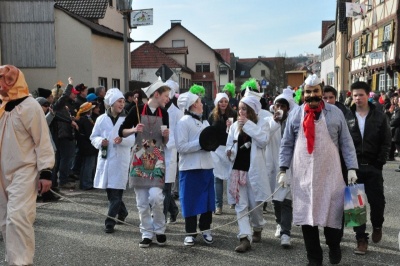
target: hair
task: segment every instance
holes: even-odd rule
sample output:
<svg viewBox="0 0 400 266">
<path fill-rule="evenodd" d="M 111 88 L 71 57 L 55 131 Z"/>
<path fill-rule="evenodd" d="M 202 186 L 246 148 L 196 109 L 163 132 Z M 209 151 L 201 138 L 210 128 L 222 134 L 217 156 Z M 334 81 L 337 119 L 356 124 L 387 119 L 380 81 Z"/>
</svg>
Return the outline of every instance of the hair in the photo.
<svg viewBox="0 0 400 266">
<path fill-rule="evenodd" d="M 251 122 L 257 123 L 258 121 L 258 117 L 254 110 L 248 105 L 242 101 L 240 102 L 243 103 L 246 107 L 246 109 L 247 119 L 253 121 Z M 239 126 L 241 134 L 242 133 L 245 133 L 242 130 L 242 126 Z"/>
<path fill-rule="evenodd" d="M 134 95 L 135 94 L 131 91 L 129 91 L 125 93 L 124 96 L 127 101 L 129 97 L 133 97 Z"/>
<path fill-rule="evenodd" d="M 356 81 L 358 82 L 354 82 L 351 86 L 350 90 L 352 91 L 356 89 L 363 89 L 368 96 L 371 90 L 369 85 L 365 82 L 361 81 Z"/>
<path fill-rule="evenodd" d="M 222 115 L 219 107 L 217 102 L 217 104 L 212 111 L 212 116 L 214 121 L 218 121 L 220 116 Z M 233 117 L 234 113 L 233 109 L 232 108 L 229 103 L 229 99 L 228 102 L 228 104 L 225 113 L 227 116 L 228 117 Z M 223 97 L 222 99 L 224 99 Z"/>
<path fill-rule="evenodd" d="M 335 97 L 336 98 L 337 98 L 337 94 L 338 94 L 336 89 L 334 87 L 327 85 L 328 86 L 324 86 L 323 91 L 323 93 L 332 92 Z"/>
<path fill-rule="evenodd" d="M 290 105 L 288 101 L 284 98 L 280 98 L 274 101 L 277 103 L 282 104 L 287 106 L 288 110 L 290 109 Z"/>
<path fill-rule="evenodd" d="M 165 85 L 164 85 L 160 87 L 155 91 L 155 92 L 151 94 L 149 98 L 152 98 L 157 91 L 159 94 L 165 93 L 163 92 L 170 91 L 171 89 L 171 88 Z M 139 94 L 140 96 L 140 93 Z"/>
<path fill-rule="evenodd" d="M 106 88 L 103 86 L 98 86 L 100 87 L 96 87 L 95 90 L 95 94 L 98 96 L 101 90 Z"/>
</svg>

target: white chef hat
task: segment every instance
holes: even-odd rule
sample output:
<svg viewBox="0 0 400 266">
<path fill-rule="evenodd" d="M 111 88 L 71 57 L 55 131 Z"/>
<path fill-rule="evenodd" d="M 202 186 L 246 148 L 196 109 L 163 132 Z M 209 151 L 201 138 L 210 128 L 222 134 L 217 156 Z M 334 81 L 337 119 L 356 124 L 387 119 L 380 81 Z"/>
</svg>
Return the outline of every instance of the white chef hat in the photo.
<svg viewBox="0 0 400 266">
<path fill-rule="evenodd" d="M 171 89 L 170 92 L 169 97 L 171 100 L 174 96 L 176 92 L 177 94 L 179 91 L 179 84 L 176 82 L 170 79 L 166 81 L 165 84 L 167 86 Z"/>
<path fill-rule="evenodd" d="M 181 111 L 188 110 L 189 110 L 190 106 L 194 104 L 197 100 L 199 97 L 199 96 L 190 92 L 186 92 L 179 95 L 177 102 L 179 109 L 183 110 Z"/>
<path fill-rule="evenodd" d="M 214 101 L 214 105 L 217 106 L 219 101 L 224 98 L 226 98 L 229 102 L 229 98 L 227 94 L 223 92 L 219 93 L 218 94 L 217 92 L 216 97 Z"/>
<path fill-rule="evenodd" d="M 260 113 L 261 107 L 260 98 L 259 98 L 255 96 L 250 95 L 242 98 L 241 101 L 248 105 L 249 107 L 253 109 L 256 114 L 258 115 L 259 111 Z"/>
<path fill-rule="evenodd" d="M 274 99 L 274 104 L 279 99 L 284 99 L 288 101 L 290 110 L 288 111 L 295 109 L 293 108 L 297 105 L 294 101 L 293 95 L 293 91 L 291 89 L 287 88 L 288 89 L 283 89 L 283 92 Z"/>
<path fill-rule="evenodd" d="M 105 96 L 104 101 L 106 105 L 111 106 L 119 99 L 122 98 L 124 98 L 124 96 L 121 91 L 117 88 L 112 88 L 108 90 Z"/>
<path fill-rule="evenodd" d="M 304 82 L 306 86 L 316 86 L 322 83 L 321 82 L 321 81 L 319 77 L 315 74 L 311 75 L 309 75 L 305 81 L 306 82 Z"/>
<path fill-rule="evenodd" d="M 262 98 L 263 94 L 262 92 L 260 93 L 253 91 L 247 88 L 246 89 L 244 96 L 244 97 L 251 96 L 257 97 L 259 101 Z"/>
<path fill-rule="evenodd" d="M 147 98 L 151 98 L 149 97 L 158 89 L 163 86 L 167 86 L 166 85 L 161 79 L 158 79 L 158 80 L 149 86 L 144 88 L 142 88 L 143 92 L 146 94 Z"/>
</svg>

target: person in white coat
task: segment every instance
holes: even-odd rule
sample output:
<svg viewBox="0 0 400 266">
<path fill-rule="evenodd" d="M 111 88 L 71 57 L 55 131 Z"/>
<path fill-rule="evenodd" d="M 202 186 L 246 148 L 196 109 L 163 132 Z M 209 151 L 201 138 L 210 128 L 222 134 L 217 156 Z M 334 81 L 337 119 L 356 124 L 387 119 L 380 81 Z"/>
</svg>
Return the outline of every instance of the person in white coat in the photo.
<svg viewBox="0 0 400 266">
<path fill-rule="evenodd" d="M 236 204 L 235 209 L 237 214 L 239 229 L 238 237 L 240 241 L 240 245 L 235 248 L 235 252 L 247 252 L 251 247 L 251 242 L 261 242 L 261 233 L 266 222 L 263 218 L 262 207 L 261 205 L 254 210 L 253 209 L 271 196 L 271 188 L 267 174 L 267 163 L 265 155 L 265 149 L 269 131 L 267 122 L 258 115 L 261 109 L 261 105 L 258 97 L 252 96 L 246 96 L 239 102 L 239 116 L 237 120 L 231 127 L 229 131 L 226 147 L 226 154 L 233 163 L 233 167 L 230 176 L 230 181 L 229 192 L 236 200 Z M 250 215 L 245 215 L 249 210 L 253 210 Z M 253 233 L 251 228 L 253 226 Z"/>
<path fill-rule="evenodd" d="M 127 184 L 130 159 L 130 151 L 135 142 L 135 134 L 127 138 L 122 138 L 118 136 L 118 131 L 120 126 L 125 119 L 124 105 L 125 101 L 123 94 L 119 89 L 110 89 L 105 96 L 105 100 L 110 106 L 105 113 L 98 117 L 95 123 L 90 139 L 93 146 L 99 150 L 96 170 L 93 187 L 106 190 L 109 204 L 108 216 L 115 217 L 119 220 L 124 221 L 128 213 L 122 198 Z M 105 233 L 113 233 L 116 222 L 114 219 L 107 217 L 105 221 Z M 106 151 L 105 157 L 101 150 L 105 147 Z"/>
<path fill-rule="evenodd" d="M 163 191 L 164 195 L 164 214 L 167 221 L 167 215 L 169 211 L 170 217 L 168 221 L 171 224 L 176 223 L 177 216 L 179 213 L 179 209 L 174 200 L 172 196 L 172 187 L 176 179 L 177 172 L 178 166 L 178 156 L 175 144 L 175 137 L 171 137 L 166 145 L 165 154 L 166 165 L 168 166 L 165 173 L 165 183 Z M 171 88 L 169 96 L 170 97 L 170 101 L 166 106 L 169 118 L 169 125 L 170 135 L 173 136 L 177 122 L 182 118 L 184 114 L 177 106 L 177 99 L 175 96 L 179 89 L 179 85 L 174 81 L 168 79 L 165 83 Z"/>
</svg>

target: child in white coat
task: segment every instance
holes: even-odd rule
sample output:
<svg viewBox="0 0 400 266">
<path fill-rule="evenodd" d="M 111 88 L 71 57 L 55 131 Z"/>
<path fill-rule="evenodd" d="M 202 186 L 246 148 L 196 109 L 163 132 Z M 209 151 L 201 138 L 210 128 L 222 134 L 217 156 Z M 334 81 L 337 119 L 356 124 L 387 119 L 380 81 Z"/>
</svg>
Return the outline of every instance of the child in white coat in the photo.
<svg viewBox="0 0 400 266">
<path fill-rule="evenodd" d="M 262 230 L 266 222 L 263 218 L 262 206 L 259 206 L 248 215 L 245 214 L 259 205 L 271 195 L 271 188 L 267 175 L 267 163 L 265 159 L 265 149 L 268 137 L 266 132 L 269 132 L 268 125 L 265 120 L 258 116 L 261 109 L 261 105 L 258 97 L 252 96 L 246 96 L 240 101 L 238 112 L 239 116 L 236 122 L 231 127 L 228 136 L 226 151 L 228 157 L 233 163 L 233 168 L 231 172 L 230 179 L 229 193 L 235 198 L 236 202 L 235 210 L 237 214 L 239 229 L 238 237 L 240 241 L 240 245 L 235 248 L 235 252 L 247 252 L 251 247 L 251 242 L 260 242 Z"/>
<path fill-rule="evenodd" d="M 93 187 L 106 190 L 109 203 L 108 217 L 116 217 L 123 222 L 129 213 L 128 212 L 122 199 L 123 193 L 127 186 L 130 157 L 130 151 L 135 142 L 135 134 L 129 137 L 124 139 L 118 136 L 118 129 L 124 120 L 126 115 L 124 109 L 125 100 L 122 92 L 117 89 L 110 89 L 105 97 L 105 101 L 111 106 L 105 113 L 97 118 L 90 138 L 92 145 L 99 150 L 96 172 Z M 106 218 L 105 223 L 105 233 L 113 233 L 116 222 L 113 218 Z M 106 147 L 106 159 L 102 154 L 102 147 Z"/>
</svg>

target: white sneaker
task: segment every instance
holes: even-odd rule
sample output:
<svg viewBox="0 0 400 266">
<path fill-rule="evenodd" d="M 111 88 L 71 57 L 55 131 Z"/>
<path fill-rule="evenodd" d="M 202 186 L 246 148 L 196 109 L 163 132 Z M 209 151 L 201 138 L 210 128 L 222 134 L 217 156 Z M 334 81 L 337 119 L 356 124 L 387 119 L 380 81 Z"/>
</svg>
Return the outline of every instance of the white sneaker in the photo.
<svg viewBox="0 0 400 266">
<path fill-rule="evenodd" d="M 187 246 L 193 246 L 195 242 L 195 238 L 192 236 L 188 236 L 186 237 L 185 237 L 184 241 L 184 245 Z"/>
<path fill-rule="evenodd" d="M 278 224 L 276 227 L 275 237 L 278 238 L 280 238 L 281 234 L 280 236 L 281 228 L 281 226 Z"/>
<path fill-rule="evenodd" d="M 291 243 L 290 244 L 291 240 L 290 236 L 286 235 L 287 234 L 282 234 L 281 239 L 281 246 L 285 248 L 286 248 L 290 247 Z"/>
<path fill-rule="evenodd" d="M 213 238 L 211 234 L 211 232 L 212 231 L 208 230 L 206 231 L 205 231 L 202 233 L 203 239 L 206 244 L 212 244 L 213 242 Z"/>
</svg>

